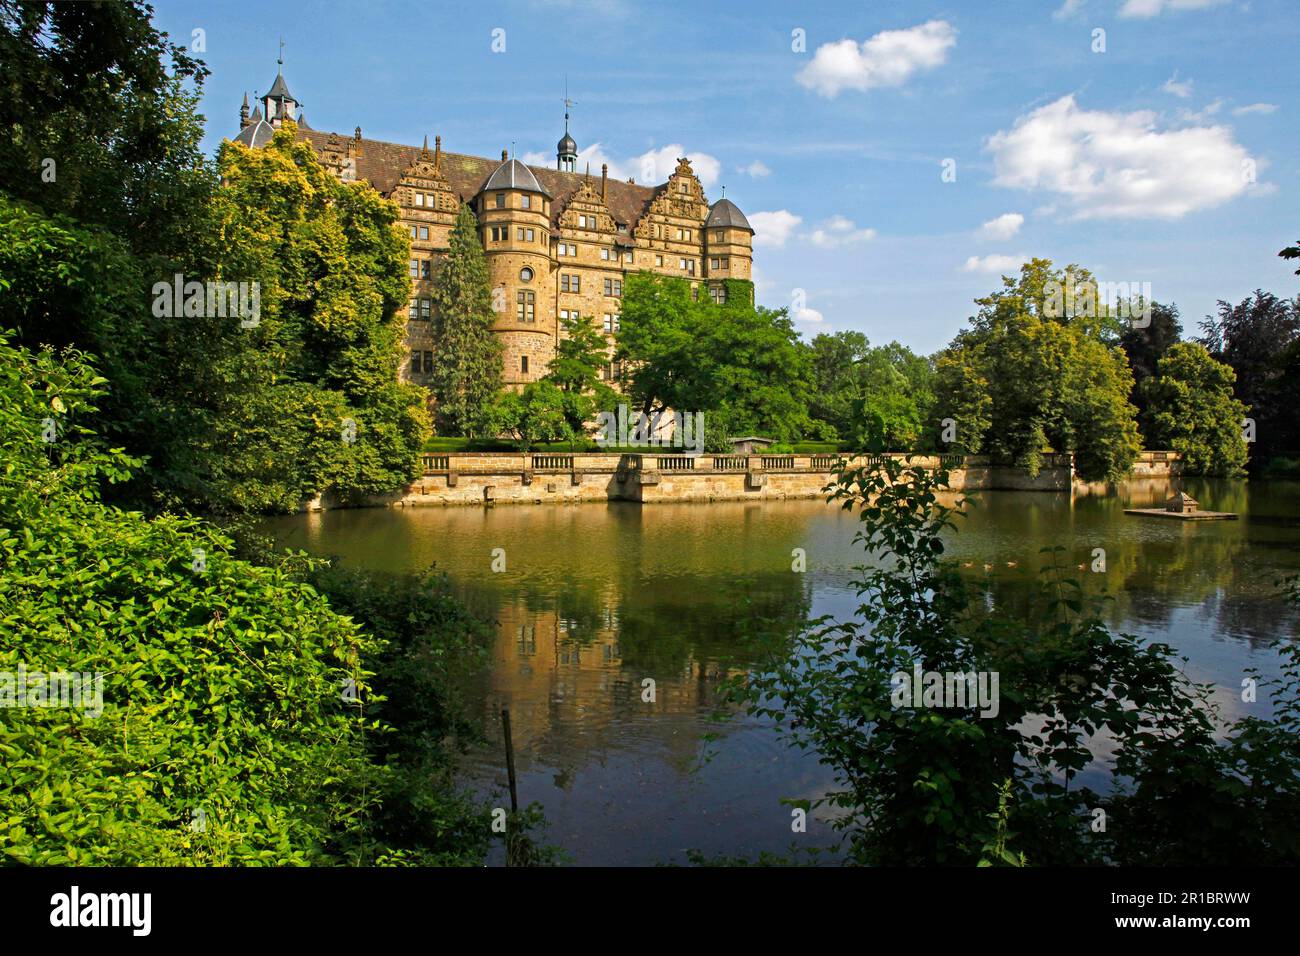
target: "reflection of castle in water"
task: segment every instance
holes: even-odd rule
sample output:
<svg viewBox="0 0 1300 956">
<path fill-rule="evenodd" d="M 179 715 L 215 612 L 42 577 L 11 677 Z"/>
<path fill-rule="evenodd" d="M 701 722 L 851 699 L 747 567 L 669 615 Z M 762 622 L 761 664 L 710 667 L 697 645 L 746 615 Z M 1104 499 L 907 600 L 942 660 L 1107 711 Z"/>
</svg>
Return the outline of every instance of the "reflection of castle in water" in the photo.
<svg viewBox="0 0 1300 956">
<path fill-rule="evenodd" d="M 619 610 L 606 606 L 591 619 L 576 620 L 551 609 L 535 609 L 518 602 L 502 605 L 497 612 L 498 635 L 492 650 L 493 663 L 487 675 L 486 714 L 491 719 L 504 704 L 510 707 L 514 744 L 523 764 L 532 756 L 547 761 L 571 753 L 570 741 L 582 737 L 585 749 L 595 744 L 642 749 L 648 743 L 659 744 L 673 762 L 694 760 L 700 747 L 699 719 L 714 711 L 721 683 L 741 668 L 694 657 L 654 666 L 638 666 L 625 661 L 621 647 Z M 644 682 L 653 679 L 653 700 Z"/>
</svg>

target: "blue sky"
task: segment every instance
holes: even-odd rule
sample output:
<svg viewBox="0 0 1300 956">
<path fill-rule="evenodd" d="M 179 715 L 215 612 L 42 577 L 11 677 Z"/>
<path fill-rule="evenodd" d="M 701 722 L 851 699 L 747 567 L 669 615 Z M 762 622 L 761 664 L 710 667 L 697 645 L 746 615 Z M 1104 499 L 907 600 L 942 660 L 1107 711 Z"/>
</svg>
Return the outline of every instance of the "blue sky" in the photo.
<svg viewBox="0 0 1300 956">
<path fill-rule="evenodd" d="M 448 150 L 494 157 L 502 149 L 550 165 L 563 127 L 564 80 L 575 103 L 571 131 L 594 171 L 607 161 L 615 174 L 663 180 L 677 155 L 690 155 L 712 201 L 725 190 L 755 224 L 758 300 L 772 307 L 793 305 L 804 335 L 854 329 L 928 353 L 945 345 L 974 311 L 972 299 L 991 290 L 1028 255 L 1082 264 L 1104 281 L 1150 282 L 1156 300 L 1178 304 L 1188 333 L 1219 299 L 1238 300 L 1257 288 L 1295 296 L 1300 280 L 1276 252 L 1300 238 L 1298 61 L 1300 13 L 1295 0 L 1000 0 L 827 3 L 525 0 L 478 4 L 368 0 L 305 2 L 155 0 L 156 23 L 179 40 L 204 30 L 209 151 L 237 129 L 239 100 L 273 82 L 279 36 L 285 37 L 285 76 L 314 127 L 415 144 L 438 133 Z"/>
</svg>

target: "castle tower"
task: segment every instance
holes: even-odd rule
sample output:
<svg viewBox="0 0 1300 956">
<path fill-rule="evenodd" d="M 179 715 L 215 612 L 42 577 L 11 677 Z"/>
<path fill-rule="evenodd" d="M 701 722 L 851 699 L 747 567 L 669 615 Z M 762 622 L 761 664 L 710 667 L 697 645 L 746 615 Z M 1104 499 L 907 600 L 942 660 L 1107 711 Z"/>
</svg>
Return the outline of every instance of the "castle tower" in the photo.
<svg viewBox="0 0 1300 956">
<path fill-rule="evenodd" d="M 754 231 L 739 208 L 724 197 L 711 207 L 705 223 L 705 273 L 709 280 L 710 294 L 714 302 L 720 302 L 724 293 L 723 281 L 729 279 L 752 280 L 752 239 Z"/>
<path fill-rule="evenodd" d="M 284 42 L 280 40 L 280 55 L 277 60 L 277 75 L 269 91 L 262 99 L 265 118 L 272 126 L 278 128 L 284 119 L 295 120 L 299 109 L 302 104 L 295 100 L 289 91 L 282 72 Z"/>
<path fill-rule="evenodd" d="M 548 321 L 555 294 L 555 274 L 551 266 L 550 221 L 551 196 L 540 184 L 530 169 L 503 150 L 501 164 L 485 183 L 475 200 L 483 246 L 488 260 L 494 308 L 498 315 L 493 327 L 503 343 L 504 385 L 517 390 L 546 374 L 555 349 L 554 321 Z"/>
<path fill-rule="evenodd" d="M 572 172 L 576 172 L 576 166 L 578 150 L 576 143 L 569 133 L 569 109 L 572 104 L 566 94 L 565 105 L 565 129 L 564 134 L 557 144 L 557 170 Z"/>
</svg>

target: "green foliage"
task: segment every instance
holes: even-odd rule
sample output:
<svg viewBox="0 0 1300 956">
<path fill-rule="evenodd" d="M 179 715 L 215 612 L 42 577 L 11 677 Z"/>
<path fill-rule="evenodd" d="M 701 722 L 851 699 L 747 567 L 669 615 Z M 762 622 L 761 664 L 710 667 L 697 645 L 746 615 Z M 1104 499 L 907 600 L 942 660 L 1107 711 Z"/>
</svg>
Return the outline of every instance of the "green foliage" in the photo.
<svg viewBox="0 0 1300 956">
<path fill-rule="evenodd" d="M 1171 347 L 1159 362 L 1156 376 L 1147 380 L 1143 389 L 1147 410 L 1144 431 L 1153 447 L 1172 449 L 1182 453 L 1185 473 L 1196 475 L 1233 476 L 1243 473 L 1247 458 L 1247 446 L 1242 434 L 1242 420 L 1249 410 L 1233 396 L 1234 373 L 1231 367 L 1214 359 L 1201 344 L 1182 341 Z"/>
<path fill-rule="evenodd" d="M 0 726 L 0 851 L 9 861 L 36 864 L 303 864 L 344 861 L 343 848 L 358 844 L 374 804 L 376 770 L 365 758 L 364 736 L 375 725 L 341 700 L 340 687 L 350 678 L 365 696 L 370 675 L 363 662 L 376 645 L 350 621 L 335 614 L 314 590 L 274 568 L 257 567 L 233 558 L 230 539 L 190 518 L 151 519 L 98 504 L 99 480 L 121 480 L 137 462 L 102 446 L 85 426 L 104 383 L 77 353 L 35 356 L 0 341 L 0 436 L 7 451 L 0 518 L 0 671 L 88 672 L 102 675 L 102 715 L 78 708 L 10 708 Z M 58 441 L 41 441 L 46 417 L 59 423 Z M 203 552 L 202 570 L 195 570 L 196 548 Z"/>
<path fill-rule="evenodd" d="M 1120 864 L 1293 863 L 1300 858 L 1300 737 L 1300 650 L 1286 644 L 1283 679 L 1273 682 L 1274 720 L 1239 719 L 1222 743 L 1209 686 L 1189 683 L 1171 647 L 1111 633 L 1083 601 L 1078 583 L 1065 576 L 1058 549 L 1050 549 L 1039 596 L 1018 612 L 994 607 L 967 586 L 943 551 L 965 502 L 942 505 L 948 476 L 886 458 L 870 468 L 843 470 L 829 488 L 830 499 L 857 513 L 862 526 L 856 537 L 873 559 L 857 583 L 864 600 L 853 622 L 812 621 L 791 650 L 778 654 L 732 690 L 752 714 L 768 718 L 799 747 L 813 750 L 834 773 L 839 788 L 811 803 L 828 810 L 850 861 L 871 865 L 954 864 Z M 918 701 L 898 694 L 900 677 L 912 675 L 916 666 L 926 673 L 999 675 L 996 708 L 968 700 Z M 1077 784 L 1081 772 L 1109 770 L 1111 786 L 1101 793 Z M 1099 809 L 1107 814 L 1106 828 L 1093 828 Z"/>
<path fill-rule="evenodd" d="M 1149 325 L 1141 326 L 1134 324 L 1120 335 L 1120 345 L 1123 349 L 1134 377 L 1134 388 L 1131 398 L 1139 413 L 1139 425 L 1144 421 L 1146 408 L 1144 383 L 1156 374 L 1157 364 L 1172 346 L 1181 340 L 1182 329 L 1177 307 L 1152 303 Z M 1146 447 L 1155 447 L 1148 438 Z"/>
<path fill-rule="evenodd" d="M 629 395 L 635 405 L 648 414 L 668 408 L 685 412 L 714 412 L 732 434 L 758 434 L 778 439 L 796 439 L 812 428 L 807 412 L 811 378 L 810 359 L 784 309 L 775 311 L 754 307 L 751 295 L 729 288 L 727 301 L 719 305 L 702 296 L 697 302 L 687 280 L 642 273 L 626 278 L 616 358 L 629 364 Z"/>
<path fill-rule="evenodd" d="M 1003 277 L 1004 289 L 977 301 L 982 310 L 937 361 L 938 398 L 935 417 L 957 421 L 957 451 L 989 453 L 1038 473 L 1045 451 L 1073 451 L 1079 475 L 1086 480 L 1118 480 L 1128 474 L 1140 448 L 1135 408 L 1128 402 L 1134 383 L 1122 349 L 1117 346 L 1119 324 L 1103 307 L 1078 309 L 1098 314 L 1071 316 L 1068 307 L 1053 314 L 1052 281 L 1067 289 L 1091 281 L 1091 274 L 1074 266 L 1054 271 L 1049 260 L 1035 259 L 1023 266 L 1020 278 Z"/>
<path fill-rule="evenodd" d="M 435 279 L 433 295 L 435 313 L 433 332 L 438 349 L 430 384 L 437 401 L 436 411 L 440 433 L 473 436 L 481 434 L 485 415 L 501 389 L 502 347 L 492 328 L 495 318 L 486 259 L 478 237 L 478 223 L 471 209 L 462 203 L 449 239 L 450 250 Z"/>
<path fill-rule="evenodd" d="M 566 417 L 567 406 L 564 393 L 551 381 L 541 380 L 526 385 L 521 392 L 505 392 L 486 410 L 484 419 L 490 432 L 512 434 L 517 441 L 519 450 L 526 452 L 539 442 L 570 441 L 574 438 Z"/>
<path fill-rule="evenodd" d="M 826 422 L 853 447 L 875 451 L 915 449 L 933 443 L 929 419 L 934 400 L 933 389 L 934 372 L 929 361 L 896 342 L 882 347 L 871 347 L 865 335 L 858 332 L 843 332 L 832 335 L 819 334 L 810 342 L 815 380 L 810 409 L 813 416 Z"/>
<path fill-rule="evenodd" d="M 556 352 L 544 381 L 554 384 L 562 393 L 565 419 L 569 432 L 576 437 L 587 436 L 599 410 L 614 410 L 620 396 L 600 379 L 600 371 L 607 363 L 608 348 L 604 338 L 589 318 L 581 318 L 575 314 L 561 320 L 561 335 Z"/>
</svg>

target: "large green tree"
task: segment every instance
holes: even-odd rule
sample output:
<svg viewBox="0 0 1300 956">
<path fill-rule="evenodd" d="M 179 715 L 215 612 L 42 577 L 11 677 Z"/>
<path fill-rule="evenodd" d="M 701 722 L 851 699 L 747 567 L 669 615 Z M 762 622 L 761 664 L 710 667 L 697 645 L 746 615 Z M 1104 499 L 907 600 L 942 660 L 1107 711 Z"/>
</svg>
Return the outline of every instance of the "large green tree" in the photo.
<svg viewBox="0 0 1300 956">
<path fill-rule="evenodd" d="M 1153 447 L 1174 449 L 1182 454 L 1186 471 L 1192 475 L 1234 476 L 1242 473 L 1247 460 L 1247 447 L 1242 435 L 1242 420 L 1249 410 L 1232 394 L 1235 375 L 1231 367 L 1214 359 L 1202 344 L 1182 341 L 1171 347 L 1159 363 L 1156 376 L 1145 381 L 1143 389 L 1147 407 L 1144 423 L 1147 436 Z"/>
<path fill-rule="evenodd" d="M 474 436 L 479 432 L 485 413 L 495 399 L 502 385 L 502 348 L 492 328 L 495 317 L 487 262 L 478 237 L 478 222 L 469 207 L 462 204 L 450 236 L 450 249 L 435 278 L 433 332 L 437 351 L 430 386 L 437 400 L 436 411 L 439 433 Z"/>
<path fill-rule="evenodd" d="M 1059 289 L 1072 289 L 1092 283 L 1091 274 L 1075 265 L 1053 270 L 1050 260 L 1035 259 L 1023 266 L 1019 278 L 1003 277 L 1003 288 L 977 301 L 981 309 L 938 361 L 939 393 L 934 417 L 957 421 L 957 444 L 967 451 L 978 450 L 1008 459 L 1036 474 L 1047 451 L 1074 452 L 1080 476 L 1092 480 L 1117 480 L 1129 472 L 1140 448 L 1135 409 L 1129 401 L 1133 380 L 1123 352 L 1116 343 L 1118 326 L 1111 315 L 1095 302 L 1078 309 L 1059 309 Z"/>
<path fill-rule="evenodd" d="M 695 296 L 687 280 L 641 273 L 630 276 L 625 284 L 617 358 L 628 363 L 629 393 L 634 403 L 649 416 L 668 408 L 684 412 L 713 412 L 731 433 L 756 433 L 786 441 L 800 438 L 814 428 L 808 414 L 812 376 L 811 359 L 785 311 L 754 306 L 750 282 L 728 281 L 725 302 L 718 304 L 703 296 Z"/>
<path fill-rule="evenodd" d="M 562 394 L 565 418 L 571 434 L 577 438 L 585 435 L 599 410 L 613 410 L 619 396 L 601 377 L 600 372 L 608 363 L 608 345 L 590 318 L 575 315 L 561 318 L 561 337 L 544 381 L 554 384 Z"/>
</svg>

